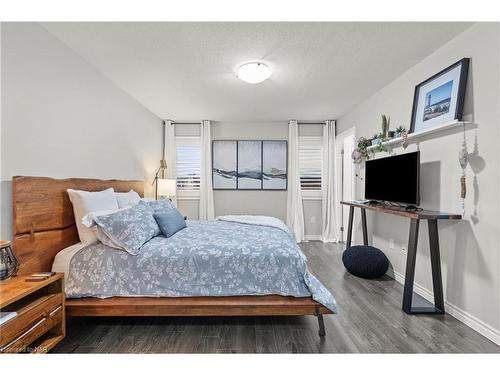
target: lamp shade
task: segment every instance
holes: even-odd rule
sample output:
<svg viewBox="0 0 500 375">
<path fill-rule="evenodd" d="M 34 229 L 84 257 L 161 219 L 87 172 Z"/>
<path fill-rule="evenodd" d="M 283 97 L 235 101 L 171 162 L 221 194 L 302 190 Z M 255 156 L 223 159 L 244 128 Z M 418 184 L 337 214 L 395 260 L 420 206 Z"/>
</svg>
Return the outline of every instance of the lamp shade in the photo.
<svg viewBox="0 0 500 375">
<path fill-rule="evenodd" d="M 164 196 L 171 197 L 176 195 L 176 180 L 174 179 L 158 179 L 157 195 L 160 196 Z"/>
</svg>

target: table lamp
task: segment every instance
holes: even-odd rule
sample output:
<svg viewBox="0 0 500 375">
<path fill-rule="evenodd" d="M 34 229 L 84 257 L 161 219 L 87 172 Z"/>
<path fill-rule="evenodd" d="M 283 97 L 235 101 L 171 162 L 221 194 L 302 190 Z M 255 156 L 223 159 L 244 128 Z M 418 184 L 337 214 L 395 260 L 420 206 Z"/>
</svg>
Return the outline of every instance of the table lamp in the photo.
<svg viewBox="0 0 500 375">
<path fill-rule="evenodd" d="M 157 195 L 160 196 L 164 196 L 170 199 L 170 198 L 175 196 L 176 194 L 176 180 L 174 179 L 158 179 L 157 191 Z"/>
</svg>

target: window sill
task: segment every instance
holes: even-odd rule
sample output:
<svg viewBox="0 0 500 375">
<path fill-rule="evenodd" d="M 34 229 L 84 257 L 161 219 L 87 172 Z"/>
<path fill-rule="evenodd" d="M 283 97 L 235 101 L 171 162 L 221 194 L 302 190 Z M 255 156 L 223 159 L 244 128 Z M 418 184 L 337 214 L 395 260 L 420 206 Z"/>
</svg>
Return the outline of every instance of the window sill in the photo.
<svg viewBox="0 0 500 375">
<path fill-rule="evenodd" d="M 301 192 L 302 194 L 302 200 L 315 200 L 315 201 L 319 200 L 321 201 L 322 200 L 323 192 L 321 191 L 315 191 L 305 190 L 307 191 L 302 190 Z"/>
<path fill-rule="evenodd" d="M 177 194 L 176 199 L 179 200 L 199 200 L 200 198 L 200 196 L 199 191 L 187 191 L 183 190 L 185 191 L 177 191 Z"/>
</svg>

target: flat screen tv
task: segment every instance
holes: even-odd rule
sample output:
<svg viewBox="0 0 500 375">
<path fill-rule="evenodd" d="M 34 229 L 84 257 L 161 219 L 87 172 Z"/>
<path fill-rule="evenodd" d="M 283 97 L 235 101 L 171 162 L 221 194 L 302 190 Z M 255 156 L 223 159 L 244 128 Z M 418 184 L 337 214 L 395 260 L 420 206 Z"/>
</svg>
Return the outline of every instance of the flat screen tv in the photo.
<svg viewBox="0 0 500 375">
<path fill-rule="evenodd" d="M 420 204 L 419 178 L 420 172 L 420 152 L 413 152 L 400 155 L 371 160 L 367 160 L 365 168 L 365 199 L 380 201 L 385 201 L 417 206 Z"/>
</svg>

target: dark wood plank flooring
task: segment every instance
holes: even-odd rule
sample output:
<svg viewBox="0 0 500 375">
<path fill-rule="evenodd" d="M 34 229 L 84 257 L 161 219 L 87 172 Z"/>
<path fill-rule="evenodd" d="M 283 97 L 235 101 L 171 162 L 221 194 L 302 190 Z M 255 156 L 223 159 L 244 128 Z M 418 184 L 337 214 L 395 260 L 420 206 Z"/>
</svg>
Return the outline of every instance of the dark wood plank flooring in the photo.
<svg viewBox="0 0 500 375">
<path fill-rule="evenodd" d="M 449 315 L 439 316 L 429 316 L 407 315 L 401 311 L 402 286 L 389 277 L 373 280 L 366 280 L 355 277 L 346 272 L 341 261 L 342 246 L 314 241 L 301 245 L 308 258 L 310 270 L 333 292 L 339 306 L 339 314 L 324 316 L 327 336 L 323 338 L 319 337 L 316 317 L 236 317 L 232 318 L 216 317 L 183 318 L 159 317 L 105 318 L 93 317 L 68 319 L 67 337 L 52 351 L 56 353 L 479 353 L 500 352 L 500 347 Z"/>
</svg>

